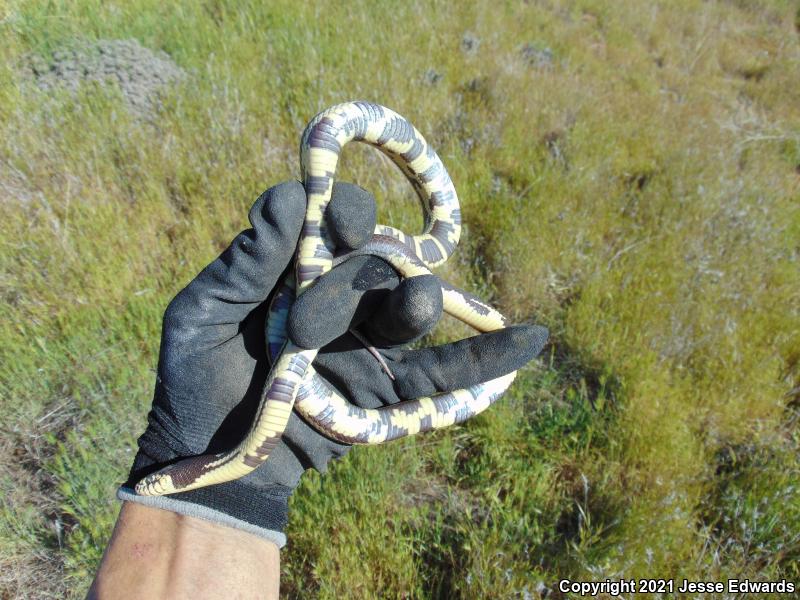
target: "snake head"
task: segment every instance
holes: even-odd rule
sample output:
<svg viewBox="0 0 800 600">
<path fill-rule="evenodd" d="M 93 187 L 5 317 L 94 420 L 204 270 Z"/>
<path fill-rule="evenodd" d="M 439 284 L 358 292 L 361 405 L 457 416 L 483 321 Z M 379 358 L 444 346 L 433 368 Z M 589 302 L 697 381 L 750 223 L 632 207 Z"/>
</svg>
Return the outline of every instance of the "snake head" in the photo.
<svg viewBox="0 0 800 600">
<path fill-rule="evenodd" d="M 149 475 L 138 482 L 135 487 L 135 491 L 137 495 L 146 496 L 159 496 L 175 491 L 171 476 L 162 470 L 156 473 Z"/>
<path fill-rule="evenodd" d="M 138 495 L 149 496 L 158 496 L 196 489 L 212 483 L 221 483 L 237 477 L 208 477 L 209 472 L 213 472 L 216 468 L 237 458 L 239 454 L 235 452 L 189 457 L 167 466 L 141 479 L 134 488 Z"/>
</svg>

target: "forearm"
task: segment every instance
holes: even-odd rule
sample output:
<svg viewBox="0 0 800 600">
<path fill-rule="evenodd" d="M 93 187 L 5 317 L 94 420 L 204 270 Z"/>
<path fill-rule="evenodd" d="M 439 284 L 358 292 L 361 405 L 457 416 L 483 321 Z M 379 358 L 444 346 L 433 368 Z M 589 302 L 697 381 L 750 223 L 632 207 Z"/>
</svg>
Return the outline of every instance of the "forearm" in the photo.
<svg viewBox="0 0 800 600">
<path fill-rule="evenodd" d="M 132 503 L 125 502 L 89 594 L 88 599 L 135 598 L 191 598 L 195 600 L 226 597 L 235 590 L 238 598 L 278 598 L 279 582 L 279 550 L 275 544 L 248 533 L 206 521 Z"/>
</svg>

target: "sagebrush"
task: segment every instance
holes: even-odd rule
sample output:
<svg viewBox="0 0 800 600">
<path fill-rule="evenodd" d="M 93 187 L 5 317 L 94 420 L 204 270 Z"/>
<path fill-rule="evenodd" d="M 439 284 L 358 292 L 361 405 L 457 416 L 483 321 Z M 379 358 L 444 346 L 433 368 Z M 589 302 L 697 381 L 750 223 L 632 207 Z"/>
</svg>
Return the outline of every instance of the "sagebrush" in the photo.
<svg viewBox="0 0 800 600">
<path fill-rule="evenodd" d="M 459 191 L 465 223 L 462 245 L 440 275 L 489 299 L 515 320 L 549 326 L 553 342 L 502 402 L 465 426 L 376 448 L 358 448 L 323 476 L 309 472 L 293 497 L 288 545 L 282 554 L 282 588 L 287 597 L 540 598 L 560 580 L 632 577 L 792 579 L 800 578 L 800 263 L 800 15 L 790 0 L 623 2 L 588 0 L 521 2 L 181 2 L 81 0 L 73 3 L 16 2 L 0 7 L 0 241 L 0 428 L 0 597 L 82 597 L 91 579 L 119 508 L 113 490 L 125 476 L 149 406 L 163 310 L 170 299 L 245 226 L 248 207 L 266 187 L 300 174 L 296 152 L 305 123 L 323 107 L 354 98 L 379 102 L 408 117 L 440 153 Z M 131 109 L 123 86 L 98 82 L 41 90 L 24 71 L 32 56 L 50 65 L 64 48 L 94 47 L 127 39 L 174 62 L 183 75 L 161 89 L 146 120 Z M 410 186 L 374 149 L 347 147 L 341 178 L 359 183 L 377 196 L 380 220 L 412 232 L 421 222 Z M 448 320 L 429 341 L 433 344 L 466 332 Z"/>
</svg>

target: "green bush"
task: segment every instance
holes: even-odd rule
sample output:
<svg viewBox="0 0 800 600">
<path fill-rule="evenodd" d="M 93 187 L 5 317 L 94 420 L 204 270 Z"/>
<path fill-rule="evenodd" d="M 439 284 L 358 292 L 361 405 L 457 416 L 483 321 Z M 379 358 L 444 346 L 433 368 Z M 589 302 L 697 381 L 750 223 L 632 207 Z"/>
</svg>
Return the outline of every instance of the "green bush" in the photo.
<svg viewBox="0 0 800 600">
<path fill-rule="evenodd" d="M 607 0 L 526 3 L 358 2 L 354 3 L 83 1 L 69 3 L 15 2 L 0 10 L 0 149 L 0 292 L 0 596 L 77 597 L 85 592 L 116 517 L 115 486 L 125 477 L 149 404 L 162 312 L 170 298 L 243 227 L 250 203 L 270 185 L 299 175 L 296 150 L 304 124 L 323 107 L 359 97 L 384 104 L 407 116 L 439 151 L 456 184 L 466 219 L 462 247 L 440 274 L 492 301 L 517 321 L 543 322 L 552 330 L 552 343 L 539 363 L 526 369 L 505 400 L 464 426 L 379 448 L 358 448 L 323 476 L 309 472 L 294 497 L 281 581 L 288 597 L 538 598 L 564 577 L 797 578 L 800 571 L 798 433 L 800 374 L 800 197 L 800 59 L 794 2 L 611 2 Z M 170 57 L 186 75 L 163 90 L 151 118 L 131 112 L 119 85 L 40 90 L 23 71 L 33 56 L 47 64 L 61 49 L 105 40 L 131 40 Z M 421 222 L 409 185 L 373 149 L 348 147 L 340 176 L 376 193 L 381 221 L 413 231 Z M 465 334 L 463 328 L 447 320 L 431 341 Z"/>
</svg>

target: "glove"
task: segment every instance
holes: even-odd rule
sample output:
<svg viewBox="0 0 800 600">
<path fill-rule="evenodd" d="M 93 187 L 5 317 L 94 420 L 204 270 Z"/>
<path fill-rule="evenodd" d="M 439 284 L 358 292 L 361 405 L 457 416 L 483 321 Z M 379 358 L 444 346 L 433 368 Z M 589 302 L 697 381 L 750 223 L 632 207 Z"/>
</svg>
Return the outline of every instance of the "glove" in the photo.
<svg viewBox="0 0 800 600">
<path fill-rule="evenodd" d="M 284 546 L 289 497 L 304 470 L 312 467 L 323 473 L 330 459 L 343 456 L 350 447 L 324 437 L 293 413 L 281 441 L 263 465 L 239 480 L 162 497 L 137 496 L 132 488 L 139 479 L 184 457 L 230 450 L 247 434 L 269 371 L 264 328 L 270 295 L 290 267 L 306 211 L 305 189 L 299 182 L 287 182 L 267 190 L 255 203 L 248 216 L 253 228 L 241 232 L 227 249 L 172 300 L 165 313 L 153 405 L 127 482 L 118 490 L 118 498 L 232 526 Z M 315 362 L 316 370 L 355 404 L 371 408 L 409 398 L 463 387 L 516 370 L 539 353 L 547 337 L 546 329 L 535 327 L 511 328 L 431 349 L 408 351 L 398 347 L 429 332 L 442 314 L 442 299 L 437 277 L 426 276 L 402 280 L 382 259 L 367 256 L 350 259 L 320 278 L 292 307 L 287 330 L 293 341 L 303 347 L 323 347 Z M 327 214 L 332 237 L 340 248 L 355 249 L 366 243 L 375 227 L 375 201 L 365 190 L 349 184 L 335 184 Z M 396 381 L 392 381 L 372 354 L 348 330 L 358 327 L 379 348 Z"/>
</svg>

